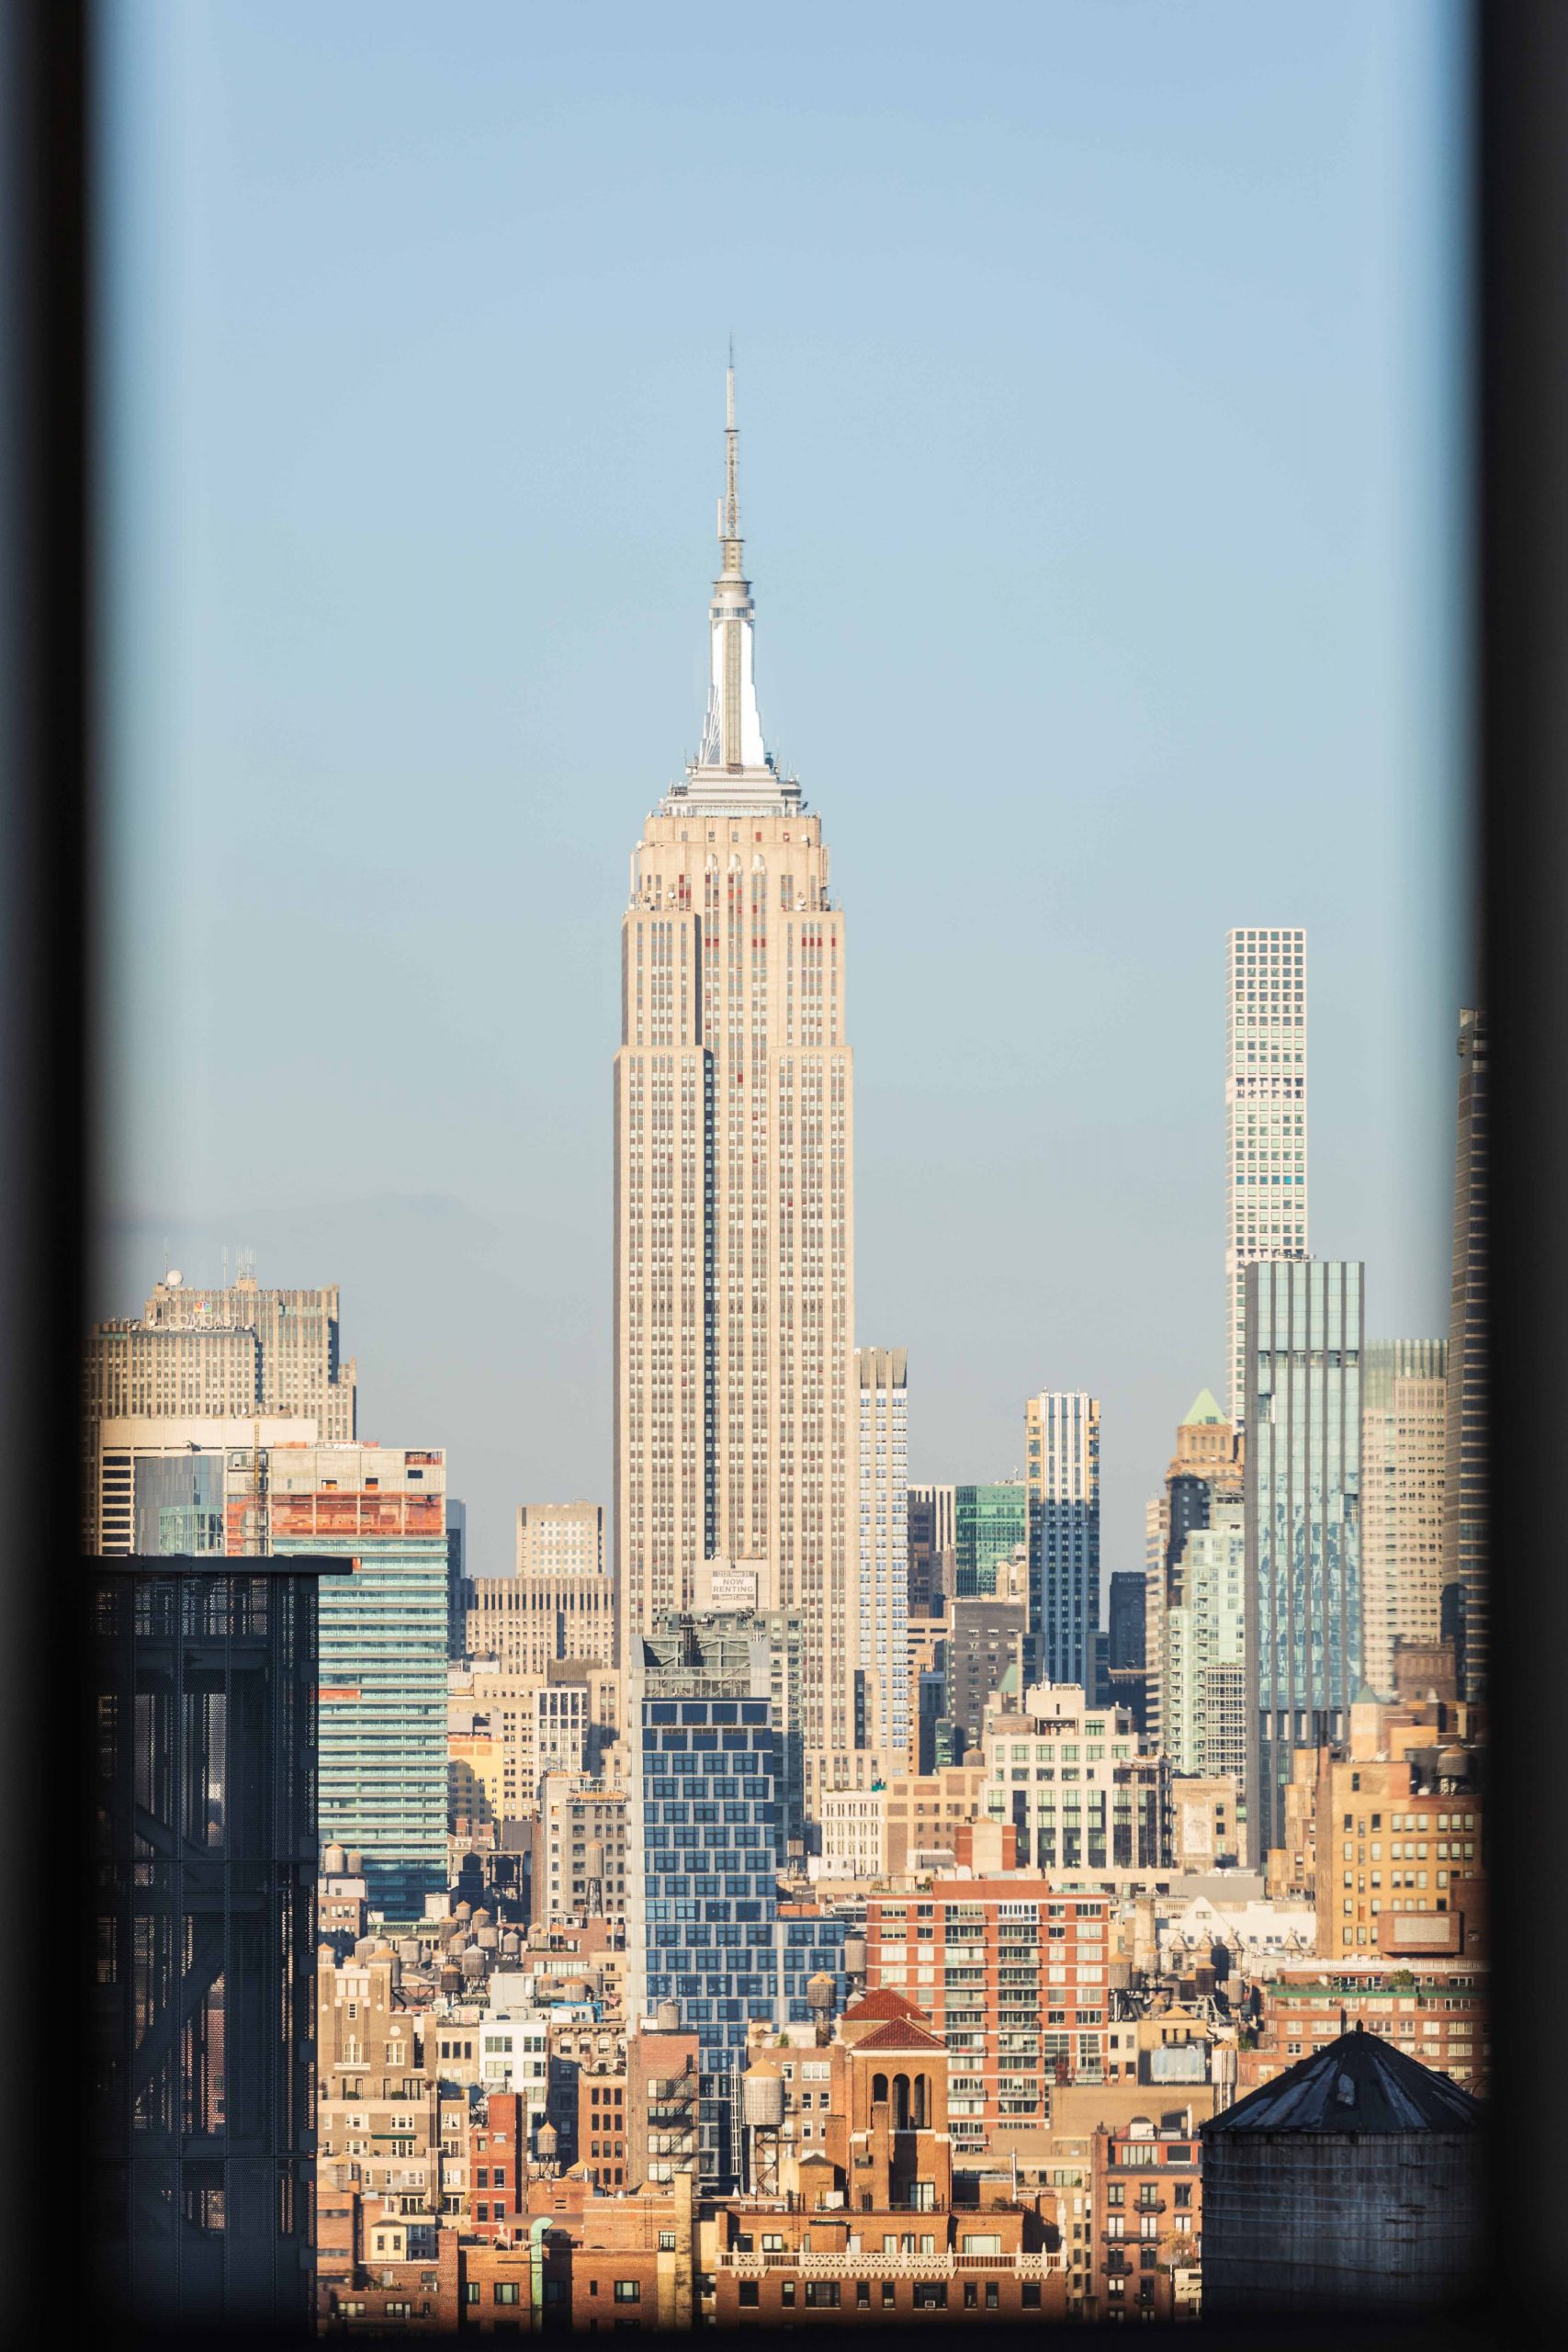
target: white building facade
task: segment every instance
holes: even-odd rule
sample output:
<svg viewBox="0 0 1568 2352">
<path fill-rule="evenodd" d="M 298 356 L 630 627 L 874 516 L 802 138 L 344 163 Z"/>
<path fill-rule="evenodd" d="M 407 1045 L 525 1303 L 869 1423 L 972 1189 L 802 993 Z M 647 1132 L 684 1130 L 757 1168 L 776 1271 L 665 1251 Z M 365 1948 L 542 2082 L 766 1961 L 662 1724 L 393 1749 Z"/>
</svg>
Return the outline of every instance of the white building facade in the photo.
<svg viewBox="0 0 1568 2352">
<path fill-rule="evenodd" d="M 1243 929 L 1228 934 L 1226 978 L 1226 1352 L 1232 1420 L 1245 1419 L 1245 1271 L 1258 1260 L 1305 1259 L 1308 1254 L 1307 1134 L 1306 937 L 1303 929 Z"/>
<path fill-rule="evenodd" d="M 859 1634 L 863 1745 L 885 1758 L 884 1773 L 902 1768 L 909 1738 L 908 1625 L 908 1400 L 906 1351 L 865 1348 L 856 1351 L 860 1491 L 859 1510 L 860 1577 Z"/>
</svg>

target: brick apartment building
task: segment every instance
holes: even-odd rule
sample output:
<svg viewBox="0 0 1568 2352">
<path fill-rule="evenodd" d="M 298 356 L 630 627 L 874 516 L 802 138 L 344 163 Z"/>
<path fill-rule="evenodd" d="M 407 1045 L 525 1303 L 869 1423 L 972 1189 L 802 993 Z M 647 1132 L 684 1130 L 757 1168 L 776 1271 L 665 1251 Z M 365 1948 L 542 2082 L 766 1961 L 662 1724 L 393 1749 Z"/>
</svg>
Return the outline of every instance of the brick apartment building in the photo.
<svg viewBox="0 0 1568 2352">
<path fill-rule="evenodd" d="M 810 2054 L 829 2074 L 818 2138 L 773 2156 L 769 2193 L 728 2199 L 719 2207 L 712 2269 L 717 2326 L 772 2325 L 830 2315 L 898 2323 L 923 2312 L 1056 2318 L 1065 2312 L 1065 2271 L 1051 2199 L 1048 2213 L 1023 2200 L 956 2208 L 947 2102 L 949 2053 L 914 2006 L 884 1993 L 851 2007 L 835 2042 Z M 751 2072 L 776 2073 L 784 2053 L 757 2047 Z"/>
<path fill-rule="evenodd" d="M 1098 2128 L 1091 2142 L 1090 2203 L 1090 2256 L 1084 2316 L 1111 2319 L 1125 2312 L 1159 2322 L 1197 2317 L 1201 2257 L 1201 2147 L 1194 2129 L 1175 2132 L 1141 2116 L 1117 2128 Z"/>
<path fill-rule="evenodd" d="M 1488 1987 L 1485 1967 L 1461 1956 L 1449 1959 L 1388 1954 L 1280 1962 L 1261 1988 L 1262 2010 L 1256 2045 L 1238 2052 L 1237 2088 L 1242 2094 L 1271 2080 L 1319 2048 L 1359 2026 L 1475 2095 L 1484 2094 L 1489 2081 Z"/>
<path fill-rule="evenodd" d="M 1057 1897 L 1045 1879 L 937 1880 L 928 1892 L 867 1898 L 867 1987 L 899 1994 L 928 2016 L 953 2062 L 948 2108 L 955 2154 L 980 2150 L 999 2128 L 1038 2126 L 1047 2114 L 1050 2087 L 1057 2081 L 1100 2081 L 1105 2075 L 1109 2008 L 1108 1899 L 1102 1895 Z"/>
<path fill-rule="evenodd" d="M 576 2160 L 591 2182 L 601 2190 L 620 2191 L 627 2184 L 626 2102 L 627 2077 L 624 2067 L 581 2068 L 577 2079 Z"/>
</svg>

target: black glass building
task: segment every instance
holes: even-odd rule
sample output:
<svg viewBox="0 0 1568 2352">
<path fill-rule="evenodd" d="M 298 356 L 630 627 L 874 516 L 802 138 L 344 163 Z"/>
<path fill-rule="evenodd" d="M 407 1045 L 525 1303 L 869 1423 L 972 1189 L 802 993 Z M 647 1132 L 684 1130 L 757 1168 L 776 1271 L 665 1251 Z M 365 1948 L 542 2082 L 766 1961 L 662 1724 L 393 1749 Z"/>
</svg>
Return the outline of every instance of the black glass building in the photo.
<svg viewBox="0 0 1568 2352">
<path fill-rule="evenodd" d="M 85 1659 L 91 1724 L 89 2128 L 91 2290 L 104 2318 L 158 2330 L 305 2328 L 310 2312 L 310 2210 L 313 2181 L 314 1888 L 318 1838 L 316 1782 L 317 1578 L 349 1564 L 284 1556 L 228 1561 L 208 1555 L 96 1557 L 86 1562 Z"/>
</svg>

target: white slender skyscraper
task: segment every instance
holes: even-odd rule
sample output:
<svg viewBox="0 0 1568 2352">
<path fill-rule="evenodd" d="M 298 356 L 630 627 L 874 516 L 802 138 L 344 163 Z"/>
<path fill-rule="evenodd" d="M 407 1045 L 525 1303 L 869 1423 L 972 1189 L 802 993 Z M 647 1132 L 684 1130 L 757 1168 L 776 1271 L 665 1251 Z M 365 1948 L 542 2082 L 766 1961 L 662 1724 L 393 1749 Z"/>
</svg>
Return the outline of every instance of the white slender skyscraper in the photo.
<svg viewBox="0 0 1568 2352">
<path fill-rule="evenodd" d="M 1227 1363 L 1232 1419 L 1246 1420 L 1245 1282 L 1247 1265 L 1261 1261 L 1304 1260 L 1308 1255 L 1307 1186 L 1305 932 L 1299 929 L 1234 930 L 1228 936 L 1226 983 L 1226 1216 Z"/>
<path fill-rule="evenodd" d="M 710 694 L 699 753 L 649 818 L 632 860 L 630 902 L 623 922 L 623 1038 L 615 1062 L 615 1562 L 626 1635 L 650 1633 L 662 1612 L 709 1601 L 796 1608 L 804 1617 L 807 1784 L 855 1784 L 870 1759 L 855 1759 L 853 1702 L 858 1651 L 857 1403 L 853 1408 L 853 1063 L 845 1031 L 845 922 L 831 899 L 820 822 L 764 747 L 753 682 L 754 605 L 741 566 L 733 371 L 728 379 L 726 493 L 720 506 L 721 570 L 710 600 Z"/>
</svg>

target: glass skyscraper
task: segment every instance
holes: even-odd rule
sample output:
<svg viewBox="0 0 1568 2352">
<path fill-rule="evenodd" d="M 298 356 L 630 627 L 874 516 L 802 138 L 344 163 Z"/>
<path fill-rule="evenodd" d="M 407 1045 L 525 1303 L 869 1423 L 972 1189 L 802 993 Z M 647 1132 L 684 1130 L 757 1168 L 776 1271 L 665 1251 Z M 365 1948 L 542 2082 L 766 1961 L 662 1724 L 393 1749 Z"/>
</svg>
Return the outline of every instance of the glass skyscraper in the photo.
<svg viewBox="0 0 1568 2352">
<path fill-rule="evenodd" d="M 671 1616 L 651 1634 L 633 1638 L 630 1710 L 634 1745 L 631 1824 L 641 1841 L 641 1862 L 627 1873 L 628 2017 L 637 2021 L 667 2002 L 678 2006 L 682 2027 L 698 2038 L 700 2064 L 699 2159 L 704 2179 L 723 2187 L 737 2178 L 736 2103 L 750 2024 L 806 2019 L 807 1979 L 826 1964 L 842 1998 L 842 1920 L 779 1917 L 777 1873 L 782 1852 L 784 1745 L 773 1696 L 774 1660 L 766 1625 L 754 1619 L 717 1614 L 698 1619 Z"/>
<path fill-rule="evenodd" d="M 1097 1699 L 1094 1646 L 1100 1616 L 1100 1401 L 1081 1392 L 1044 1392 L 1027 1400 L 1025 1410 L 1028 1482 L 1029 1626 L 1032 1671 L 1041 1680 L 1080 1686 L 1090 1702 Z"/>
<path fill-rule="evenodd" d="M 1255 1868 L 1283 1838 L 1283 1791 L 1290 1775 L 1292 1747 L 1343 1736 L 1362 1672 L 1362 1605 L 1359 1538 L 1363 1268 L 1355 1262 L 1272 1261 L 1247 1267 L 1246 1293 L 1247 1448 L 1245 1492 L 1247 1600 L 1247 1663 L 1252 1727 L 1247 1849 Z"/>
<path fill-rule="evenodd" d="M 998 1563 L 1010 1560 L 1014 1548 L 1027 1541 L 1028 1517 L 1026 1488 L 1021 1481 L 958 1485 L 954 1490 L 955 1594 L 965 1597 L 996 1592 Z"/>
<path fill-rule="evenodd" d="M 446 1887 L 446 1701 L 449 1553 L 445 1516 L 445 1457 L 441 1452 L 346 1445 L 273 1449 L 262 1475 L 269 1550 L 350 1557 L 354 1573 L 323 1583 L 320 1611 L 320 1814 L 321 1839 L 361 1851 L 370 1905 L 394 1920 L 421 1917 L 425 1895 Z"/>
</svg>

